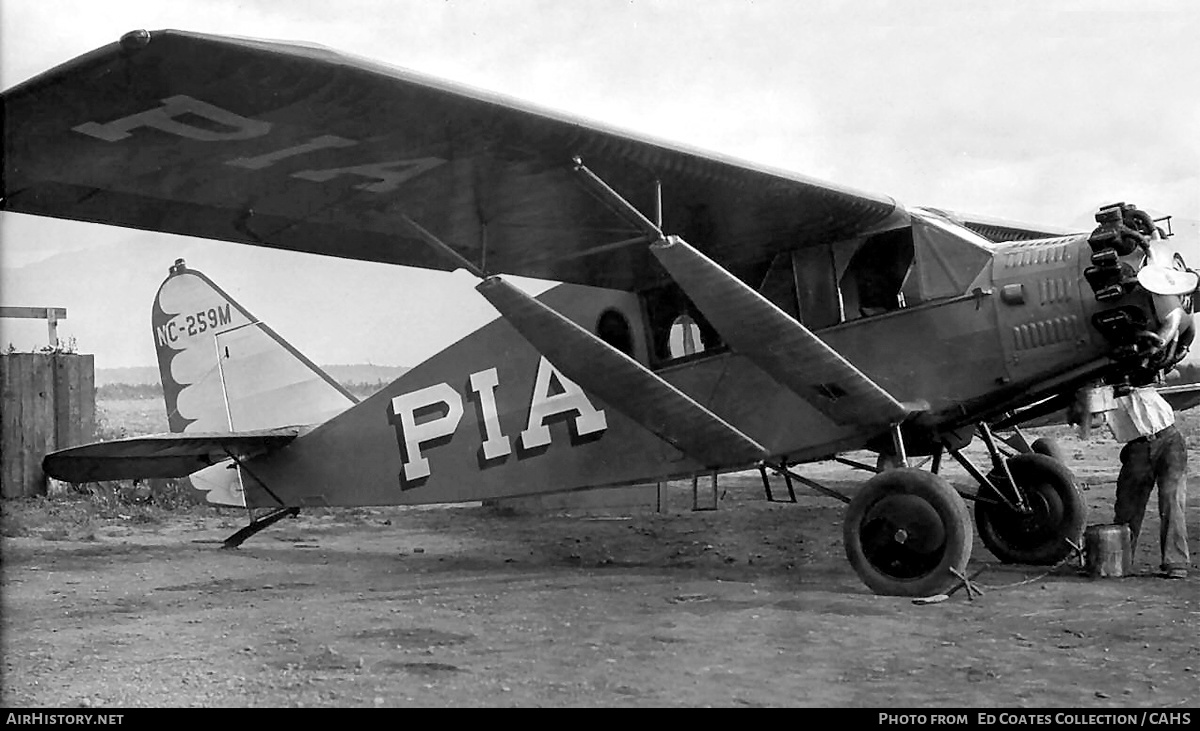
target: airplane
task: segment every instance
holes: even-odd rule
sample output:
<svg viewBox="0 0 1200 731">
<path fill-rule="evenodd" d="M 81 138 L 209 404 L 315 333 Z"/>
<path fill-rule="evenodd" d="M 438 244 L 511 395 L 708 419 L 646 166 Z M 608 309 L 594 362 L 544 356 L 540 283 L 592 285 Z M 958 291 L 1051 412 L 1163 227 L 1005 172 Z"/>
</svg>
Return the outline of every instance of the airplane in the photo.
<svg viewBox="0 0 1200 731">
<path fill-rule="evenodd" d="M 892 199 L 652 139 L 321 47 L 165 30 L 138 30 L 4 92 L 4 210 L 391 264 L 470 273 L 500 317 L 359 402 L 199 273 L 178 262 L 160 290 L 152 320 L 173 433 L 76 447 L 46 456 L 45 473 L 69 481 L 188 475 L 216 502 L 270 511 L 230 538 L 230 545 L 303 507 L 450 503 L 660 481 L 750 469 L 823 488 L 797 472 L 797 466 L 866 447 L 898 467 L 878 470 L 848 501 L 843 533 L 847 557 L 864 584 L 879 594 L 928 597 L 961 583 L 973 543 L 969 498 L 980 537 L 1001 561 L 1052 565 L 1073 554 L 1086 522 L 1086 504 L 1070 470 L 1047 450 L 1017 439 L 1014 454 L 994 434 L 1087 392 L 1144 380 L 1172 366 L 1191 341 L 1190 317 L 1167 342 L 1139 272 L 1153 265 L 1164 222 L 1123 201 L 1098 210 L 1094 231 L 1074 232 L 904 205 Z M 980 482 L 977 492 L 959 491 L 937 472 L 946 453 Z M 526 275 L 560 283 L 534 298 L 505 278 Z M 988 450 L 991 469 L 975 467 L 962 451 L 978 435 Z M 1195 288 L 1195 275 L 1177 258 L 1177 278 Z M 934 457 L 928 470 L 908 466 L 920 454 Z"/>
</svg>

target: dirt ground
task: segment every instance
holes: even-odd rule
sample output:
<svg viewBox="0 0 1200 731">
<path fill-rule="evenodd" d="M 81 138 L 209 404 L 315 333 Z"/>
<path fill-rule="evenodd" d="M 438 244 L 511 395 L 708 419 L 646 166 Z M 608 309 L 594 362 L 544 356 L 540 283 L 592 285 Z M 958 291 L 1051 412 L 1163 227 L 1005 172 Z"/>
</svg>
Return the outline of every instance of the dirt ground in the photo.
<svg viewBox="0 0 1200 731">
<path fill-rule="evenodd" d="M 845 560 L 841 539 L 842 503 L 804 493 L 797 504 L 767 503 L 757 473 L 722 477 L 720 509 L 694 513 L 689 485 L 673 485 L 669 512 L 620 515 L 515 515 L 482 506 L 310 511 L 275 525 L 237 550 L 220 550 L 215 543 L 241 526 L 245 514 L 196 508 L 149 518 L 117 513 L 89 519 L 83 532 L 69 505 L 33 500 L 6 503 L 3 549 L 3 706 L 786 706 L 951 707 L 1197 707 L 1200 699 L 1200 571 L 1179 582 L 1156 577 L 1158 518 L 1151 506 L 1132 577 L 1092 579 L 1071 563 L 1053 570 L 1002 565 L 977 542 L 971 564 L 986 592 L 971 600 L 963 590 L 938 605 L 872 595 Z M 1085 442 L 1064 436 L 1068 460 L 1085 487 L 1093 524 L 1110 521 L 1117 446 L 1103 439 Z M 1193 554 L 1200 552 L 1200 440 L 1192 434 L 1190 524 Z M 840 465 L 803 468 L 802 472 L 850 494 L 865 476 Z M 966 474 L 948 470 L 950 480 L 966 487 Z"/>
</svg>

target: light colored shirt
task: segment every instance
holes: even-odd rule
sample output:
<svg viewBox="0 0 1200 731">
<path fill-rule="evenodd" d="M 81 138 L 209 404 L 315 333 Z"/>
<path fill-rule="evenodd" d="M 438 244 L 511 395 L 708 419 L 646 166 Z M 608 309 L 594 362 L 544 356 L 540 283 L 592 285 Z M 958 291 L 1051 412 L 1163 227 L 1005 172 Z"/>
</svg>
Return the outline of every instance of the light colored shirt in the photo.
<svg viewBox="0 0 1200 731">
<path fill-rule="evenodd" d="M 1106 413 L 1107 424 L 1116 440 L 1125 443 L 1144 436 L 1151 436 L 1174 424 L 1175 420 L 1173 409 L 1154 387 L 1133 388 L 1128 395 L 1115 397 L 1116 408 Z"/>
</svg>

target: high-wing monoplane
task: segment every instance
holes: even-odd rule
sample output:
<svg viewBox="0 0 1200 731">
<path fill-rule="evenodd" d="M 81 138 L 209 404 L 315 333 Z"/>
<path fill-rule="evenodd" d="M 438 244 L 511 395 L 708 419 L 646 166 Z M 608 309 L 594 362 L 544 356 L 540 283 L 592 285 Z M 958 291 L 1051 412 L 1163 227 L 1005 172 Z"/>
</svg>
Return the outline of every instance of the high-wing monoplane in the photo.
<svg viewBox="0 0 1200 731">
<path fill-rule="evenodd" d="M 1168 366 L 1186 349 L 1189 326 L 1164 341 L 1150 294 L 1136 276 L 1159 236 L 1159 222 L 1123 202 L 1100 209 L 1095 230 L 1076 233 L 904 206 L 895 200 L 650 139 L 313 46 L 217 37 L 176 31 L 136 32 L 4 92 L 4 210 L 400 265 L 470 272 L 501 317 L 419 365 L 374 395 L 359 402 L 199 273 L 179 262 L 159 291 L 152 321 L 173 434 L 77 447 L 47 456 L 46 473 L 71 481 L 191 475 L 215 502 L 275 509 L 250 529 L 303 506 L 444 503 L 645 482 L 746 469 L 803 480 L 796 465 L 867 447 L 902 465 L 868 479 L 849 503 L 844 531 L 847 556 L 866 585 L 881 593 L 925 595 L 947 590 L 964 570 L 973 543 L 968 498 L 984 543 L 1002 560 L 1049 564 L 1065 558 L 1084 527 L 1085 503 L 1067 467 L 1029 448 L 1010 458 L 992 432 L 1062 407 L 1082 388 L 1143 378 Z M 981 485 L 962 495 L 936 472 L 943 453 L 957 459 Z M 536 298 L 505 280 L 507 274 L 561 282 Z M 977 468 L 962 452 L 976 433 L 987 444 L 992 464 Z M 934 455 L 929 471 L 906 466 L 913 455 Z"/>
</svg>

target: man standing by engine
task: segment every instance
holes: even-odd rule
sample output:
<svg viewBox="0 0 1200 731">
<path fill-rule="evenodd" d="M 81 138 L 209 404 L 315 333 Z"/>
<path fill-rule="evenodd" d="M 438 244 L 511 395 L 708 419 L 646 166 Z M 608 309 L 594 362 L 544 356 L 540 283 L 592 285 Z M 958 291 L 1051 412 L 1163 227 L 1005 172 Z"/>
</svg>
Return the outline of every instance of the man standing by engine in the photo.
<svg viewBox="0 0 1200 731">
<path fill-rule="evenodd" d="M 1115 397 L 1117 408 L 1108 414 L 1109 426 L 1117 440 L 1126 442 L 1120 453 L 1121 467 L 1117 482 L 1114 523 L 1129 525 L 1131 535 L 1131 545 L 1136 548 L 1150 494 L 1157 483 L 1159 516 L 1161 520 L 1160 541 L 1163 575 L 1169 578 L 1187 578 L 1190 561 L 1186 530 L 1186 445 L 1174 422 L 1173 410 L 1152 385 L 1132 387 L 1128 393 Z"/>
<path fill-rule="evenodd" d="M 1187 579 L 1190 562 L 1186 528 L 1186 473 L 1187 451 L 1183 437 L 1176 427 L 1174 410 L 1149 382 L 1116 391 L 1116 408 L 1107 415 L 1108 426 L 1117 440 L 1125 443 L 1120 455 L 1122 465 L 1117 481 L 1114 523 L 1129 525 L 1131 535 L 1131 546 L 1135 551 L 1150 494 L 1157 484 L 1160 528 L 1161 567 L 1163 576 L 1174 579 Z M 1165 356 L 1151 371 L 1151 380 L 1164 365 L 1168 368 L 1182 358 L 1191 342 L 1192 334 L 1191 296 L 1197 285 L 1197 276 L 1192 272 L 1163 264 L 1166 258 L 1154 251 L 1160 238 L 1156 230 L 1146 246 L 1146 265 L 1138 272 L 1138 281 L 1152 296 L 1159 330 L 1148 334 L 1155 341 L 1155 352 Z"/>
</svg>

